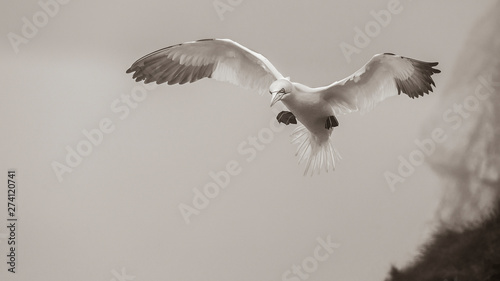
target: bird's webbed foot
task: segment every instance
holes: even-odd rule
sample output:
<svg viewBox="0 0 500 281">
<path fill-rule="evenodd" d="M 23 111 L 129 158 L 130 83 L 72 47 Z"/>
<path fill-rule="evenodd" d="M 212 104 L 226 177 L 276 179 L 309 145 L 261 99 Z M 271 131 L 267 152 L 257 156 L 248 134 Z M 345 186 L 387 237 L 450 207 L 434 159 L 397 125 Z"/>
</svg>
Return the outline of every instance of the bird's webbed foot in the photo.
<svg viewBox="0 0 500 281">
<path fill-rule="evenodd" d="M 279 113 L 276 118 L 277 119 L 279 123 L 283 123 L 286 125 L 293 124 L 297 124 L 297 122 L 296 118 L 293 114 L 292 112 L 287 111 L 283 111 Z"/>
<path fill-rule="evenodd" d="M 325 124 L 325 128 L 328 130 L 334 127 L 340 126 L 339 125 L 339 123 L 336 117 L 332 115 L 332 116 L 327 117 Z"/>
</svg>

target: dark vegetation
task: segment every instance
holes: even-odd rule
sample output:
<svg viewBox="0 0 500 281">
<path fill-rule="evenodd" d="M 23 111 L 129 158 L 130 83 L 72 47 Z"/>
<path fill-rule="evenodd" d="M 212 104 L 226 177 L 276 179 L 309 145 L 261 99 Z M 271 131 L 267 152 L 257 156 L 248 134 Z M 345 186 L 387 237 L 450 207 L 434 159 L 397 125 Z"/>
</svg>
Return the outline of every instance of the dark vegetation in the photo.
<svg viewBox="0 0 500 281">
<path fill-rule="evenodd" d="M 487 219 L 477 225 L 472 226 L 463 230 L 458 230 L 444 229 L 437 232 L 429 243 L 422 248 L 421 255 L 411 264 L 403 269 L 399 270 L 394 267 L 391 269 L 390 276 L 387 280 L 394 281 L 488 281 L 500 281 L 500 202 L 498 202 L 495 212 Z"/>
</svg>

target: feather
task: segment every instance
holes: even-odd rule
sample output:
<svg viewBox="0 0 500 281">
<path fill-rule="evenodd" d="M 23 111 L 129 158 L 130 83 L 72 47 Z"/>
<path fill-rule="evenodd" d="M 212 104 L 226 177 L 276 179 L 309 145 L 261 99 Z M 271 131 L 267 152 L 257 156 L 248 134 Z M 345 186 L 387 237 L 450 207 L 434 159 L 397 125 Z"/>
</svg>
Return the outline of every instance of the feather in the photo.
<svg viewBox="0 0 500 281">
<path fill-rule="evenodd" d="M 438 63 L 430 63 L 387 53 L 376 55 L 360 69 L 350 76 L 340 81 L 335 82 L 324 89 L 322 93 L 323 97 L 332 107 L 337 114 L 341 113 L 343 114 L 355 111 L 367 111 L 372 109 L 380 102 L 389 97 L 397 95 L 402 92 L 412 98 L 416 98 L 433 91 L 431 85 L 435 86 L 434 82 L 431 76 L 436 73 L 440 73 L 440 70 L 434 68 Z"/>
<path fill-rule="evenodd" d="M 133 77 L 137 81 L 145 80 L 145 83 L 157 82 L 157 84 L 168 82 L 169 85 L 193 82 L 203 78 L 212 78 L 216 80 L 227 82 L 249 89 L 254 89 L 261 93 L 267 92 L 271 83 L 283 77 L 271 63 L 263 56 L 229 39 L 204 39 L 175 45 L 158 50 L 143 57 L 132 64 L 127 73 L 134 72 Z"/>
<path fill-rule="evenodd" d="M 323 169 L 327 172 L 335 170 L 335 166 L 336 160 L 340 160 L 341 157 L 334 148 L 332 142 L 332 138 L 327 138 L 323 141 L 322 138 L 317 137 L 304 126 L 301 123 L 294 131 L 292 134 L 292 143 L 298 145 L 296 154 L 299 158 L 299 165 L 304 160 L 306 161 L 304 175 L 308 174 L 312 176 L 315 173 L 319 174 L 322 169 Z"/>
</svg>

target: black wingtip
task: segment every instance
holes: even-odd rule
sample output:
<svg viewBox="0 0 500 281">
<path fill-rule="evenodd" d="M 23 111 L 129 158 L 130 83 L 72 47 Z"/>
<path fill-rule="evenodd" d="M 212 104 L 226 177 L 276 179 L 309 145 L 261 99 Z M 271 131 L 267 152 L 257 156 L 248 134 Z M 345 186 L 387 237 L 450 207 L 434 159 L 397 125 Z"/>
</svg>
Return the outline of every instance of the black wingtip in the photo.
<svg viewBox="0 0 500 281">
<path fill-rule="evenodd" d="M 433 68 L 439 64 L 438 62 L 427 62 L 409 59 L 413 64 L 416 70 L 414 79 L 410 79 L 402 80 L 396 79 L 396 87 L 398 91 L 398 94 L 403 93 L 407 95 L 413 99 L 420 97 L 433 92 L 433 87 L 437 87 L 432 77 L 433 74 L 441 73 L 441 69 Z"/>
<path fill-rule="evenodd" d="M 433 63 L 428 63 L 431 68 L 434 74 L 435 73 L 441 73 L 441 70 L 434 68 L 436 66 L 440 63 L 436 62 L 431 62 Z"/>
<path fill-rule="evenodd" d="M 214 38 L 208 38 L 206 39 L 201 39 L 195 41 L 197 42 L 212 41 L 217 40 Z"/>
</svg>

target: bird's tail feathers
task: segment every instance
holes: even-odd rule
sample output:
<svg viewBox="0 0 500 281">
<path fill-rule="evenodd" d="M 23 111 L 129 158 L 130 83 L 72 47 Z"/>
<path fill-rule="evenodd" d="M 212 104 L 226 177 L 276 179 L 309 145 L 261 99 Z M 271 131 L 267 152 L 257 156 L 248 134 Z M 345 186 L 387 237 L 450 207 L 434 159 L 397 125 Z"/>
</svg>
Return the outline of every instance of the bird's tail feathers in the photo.
<svg viewBox="0 0 500 281">
<path fill-rule="evenodd" d="M 331 138 L 329 136 L 323 139 L 311 133 L 304 125 L 300 124 L 292 133 L 292 144 L 298 144 L 296 155 L 299 157 L 299 164 L 304 160 L 306 164 L 304 175 L 308 174 L 311 176 L 315 173 L 319 174 L 322 169 L 323 169 L 327 172 L 335 170 L 335 161 L 341 159 L 340 155 L 333 146 Z"/>
</svg>

